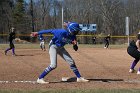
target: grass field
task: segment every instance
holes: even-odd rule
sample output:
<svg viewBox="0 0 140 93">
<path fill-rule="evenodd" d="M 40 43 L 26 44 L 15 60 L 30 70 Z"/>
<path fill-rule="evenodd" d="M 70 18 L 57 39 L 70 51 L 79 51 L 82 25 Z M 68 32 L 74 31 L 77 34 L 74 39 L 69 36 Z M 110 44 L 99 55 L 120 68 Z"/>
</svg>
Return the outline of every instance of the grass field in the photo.
<svg viewBox="0 0 140 93">
<path fill-rule="evenodd" d="M 0 93 L 140 93 L 140 90 L 136 89 L 109 89 L 111 90 L 103 89 L 96 89 L 92 90 L 94 89 L 86 90 L 54 90 L 56 89 L 52 90 L 47 90 L 43 89 L 45 90 L 28 90 L 30 91 L 26 90 L 0 90 Z"/>
<path fill-rule="evenodd" d="M 48 85 L 33 84 L 19 83 L 0 83 L 0 93 L 140 93 L 140 80 L 138 75 L 128 73 L 130 63 L 132 59 L 126 52 L 127 45 L 110 45 L 110 49 L 103 49 L 104 45 L 81 45 L 80 43 L 79 47 L 79 51 L 75 52 L 73 50 L 71 45 L 67 45 L 66 48 L 75 60 L 81 72 L 84 76 L 90 80 L 90 82 L 88 83 L 78 83 L 74 82 L 66 83 L 62 83 L 60 82 L 60 78 L 64 75 L 73 77 L 73 73 L 69 70 L 69 68 L 64 62 L 60 62 L 58 65 L 57 69 L 50 74 L 48 75 L 47 80 L 49 80 L 53 82 L 59 82 L 57 83 L 52 83 Z M 24 80 L 31 80 L 35 81 L 44 68 L 49 64 L 49 58 L 48 51 L 46 52 L 42 52 L 39 47 L 39 44 L 17 44 L 15 45 L 16 49 L 16 53 L 20 56 L 12 57 L 10 53 L 6 57 L 3 53 L 4 49 L 5 49 L 10 46 L 7 44 L 0 44 L 0 57 L 2 58 L 0 62 L 0 81 L 4 81 L 9 80 L 7 81 Z M 58 57 L 58 61 L 63 61 L 62 59 Z M 109 80 L 106 82 L 101 80 Z M 123 81 L 116 81 L 120 79 Z M 127 81 L 129 82 L 124 82 Z"/>
<path fill-rule="evenodd" d="M 39 47 L 40 49 L 39 44 L 15 44 L 16 48 L 21 49 L 39 49 Z M 85 48 L 83 47 L 94 48 L 103 48 L 104 46 L 104 44 L 98 44 L 94 45 L 90 44 L 79 44 L 79 47 Z M 126 48 L 127 46 L 127 44 L 124 44 L 120 45 L 110 45 L 110 48 Z M 0 49 L 4 49 L 10 46 L 7 44 L 0 44 Z M 66 47 L 73 47 L 70 45 L 66 45 Z M 48 45 L 45 46 L 48 47 Z"/>
</svg>

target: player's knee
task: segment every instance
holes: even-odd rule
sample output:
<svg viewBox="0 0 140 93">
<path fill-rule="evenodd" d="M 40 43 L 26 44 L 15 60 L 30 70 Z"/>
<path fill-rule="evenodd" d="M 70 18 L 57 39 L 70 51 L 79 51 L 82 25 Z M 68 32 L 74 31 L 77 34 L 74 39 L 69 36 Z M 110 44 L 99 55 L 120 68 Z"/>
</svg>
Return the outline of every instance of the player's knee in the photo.
<svg viewBox="0 0 140 93">
<path fill-rule="evenodd" d="M 68 59 L 64 59 L 71 65 L 73 65 L 75 63 L 73 59 L 69 58 Z"/>
<path fill-rule="evenodd" d="M 58 66 L 54 65 L 50 65 L 50 66 L 52 69 L 52 70 L 56 68 Z"/>
</svg>

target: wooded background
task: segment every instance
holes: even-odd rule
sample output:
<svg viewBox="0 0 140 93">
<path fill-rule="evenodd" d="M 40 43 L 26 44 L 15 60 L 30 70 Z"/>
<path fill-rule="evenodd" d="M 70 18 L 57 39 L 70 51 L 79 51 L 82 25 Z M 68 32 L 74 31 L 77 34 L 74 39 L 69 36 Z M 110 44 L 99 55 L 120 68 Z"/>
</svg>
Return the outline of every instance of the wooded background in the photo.
<svg viewBox="0 0 140 93">
<path fill-rule="evenodd" d="M 0 42 L 3 42 L 7 41 L 7 34 L 9 34 L 9 31 L 11 27 L 15 27 L 16 28 L 16 32 L 20 38 L 26 40 L 30 40 L 29 34 L 33 31 L 38 31 L 42 29 L 62 28 L 62 7 L 63 5 L 64 13 L 64 21 L 70 21 L 77 22 L 81 24 L 97 24 L 97 31 L 95 32 L 83 32 L 80 34 L 89 35 L 93 35 L 100 36 L 104 35 L 111 34 L 111 36 L 125 36 L 125 17 L 129 17 L 130 19 L 130 27 L 129 29 L 132 36 L 139 32 L 140 26 L 140 0 L 0 0 Z M 92 38 L 93 37 L 80 37 L 79 40 L 83 43 L 89 43 Z M 112 41 L 113 41 L 117 40 L 116 39 L 115 37 Z"/>
</svg>

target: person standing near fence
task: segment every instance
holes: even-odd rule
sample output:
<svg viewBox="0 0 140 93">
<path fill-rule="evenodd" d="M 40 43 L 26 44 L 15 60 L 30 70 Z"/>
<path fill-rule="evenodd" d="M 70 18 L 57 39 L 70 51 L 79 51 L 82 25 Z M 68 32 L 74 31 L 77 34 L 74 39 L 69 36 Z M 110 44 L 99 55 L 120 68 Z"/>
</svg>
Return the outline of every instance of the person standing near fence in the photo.
<svg viewBox="0 0 140 93">
<path fill-rule="evenodd" d="M 49 50 L 50 60 L 50 64 L 42 73 L 37 80 L 37 83 L 43 84 L 48 83 L 50 82 L 46 82 L 45 83 L 44 78 L 46 75 L 57 67 L 57 54 L 58 54 L 69 64 L 72 71 L 73 71 L 77 78 L 77 82 L 86 82 L 90 81 L 82 77 L 81 76 L 77 67 L 74 60 L 72 58 L 68 52 L 64 47 L 65 45 L 69 43 L 73 44 L 73 48 L 76 52 L 78 50 L 77 39 L 76 41 L 76 36 L 81 29 L 79 26 L 79 24 L 74 22 L 72 22 L 67 25 L 67 29 L 56 29 L 42 30 L 38 32 L 34 32 L 30 35 L 32 36 L 33 36 L 33 37 L 38 35 L 50 33 L 53 34 L 53 37 L 49 44 Z"/>
<path fill-rule="evenodd" d="M 104 48 L 108 48 L 110 43 L 110 34 L 109 34 L 104 38 L 105 44 Z"/>
<path fill-rule="evenodd" d="M 96 44 L 96 36 L 92 37 L 92 40 L 93 44 Z"/>
<path fill-rule="evenodd" d="M 135 71 L 135 67 L 139 61 L 140 59 L 140 31 L 137 35 L 137 40 L 136 41 L 132 40 L 129 45 L 127 49 L 127 53 L 132 57 L 134 58 L 134 60 L 131 65 L 129 72 L 132 73 L 136 72 Z M 140 74 L 140 66 L 137 72 L 137 74 Z"/>
<path fill-rule="evenodd" d="M 15 35 L 15 28 L 13 26 L 10 30 L 9 39 L 9 46 L 11 46 L 4 51 L 6 56 L 8 54 L 6 53 L 10 50 L 12 50 L 12 55 L 15 56 L 16 56 L 15 51 L 15 47 L 13 41 L 14 43 Z"/>
</svg>

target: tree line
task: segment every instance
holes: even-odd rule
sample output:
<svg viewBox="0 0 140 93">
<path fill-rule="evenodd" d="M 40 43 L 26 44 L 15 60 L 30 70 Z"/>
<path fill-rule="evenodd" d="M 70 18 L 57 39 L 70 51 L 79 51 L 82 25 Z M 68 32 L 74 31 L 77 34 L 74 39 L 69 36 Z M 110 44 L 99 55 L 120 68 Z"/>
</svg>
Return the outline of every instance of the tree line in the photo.
<svg viewBox="0 0 140 93">
<path fill-rule="evenodd" d="M 140 8 L 139 3 L 140 5 L 140 0 L 28 0 L 29 2 L 25 0 L 0 0 L 0 41 L 6 40 L 6 38 L 4 35 L 8 34 L 11 27 L 15 27 L 17 31 L 17 34 L 22 35 L 18 37 L 28 40 L 30 38 L 28 37 L 24 37 L 33 31 L 38 31 L 41 29 L 45 29 L 62 28 L 62 7 L 63 9 L 64 21 L 72 21 L 77 22 L 81 24 L 97 24 L 97 31 L 95 32 L 84 32 L 80 34 L 92 34 L 94 35 L 109 34 L 117 36 L 117 35 L 121 36 L 125 35 L 125 17 L 129 17 L 130 19 L 130 35 L 135 35 L 139 30 L 140 26 L 139 21 L 140 23 Z M 88 38 L 81 38 L 84 42 L 88 41 L 86 39 Z"/>
</svg>

